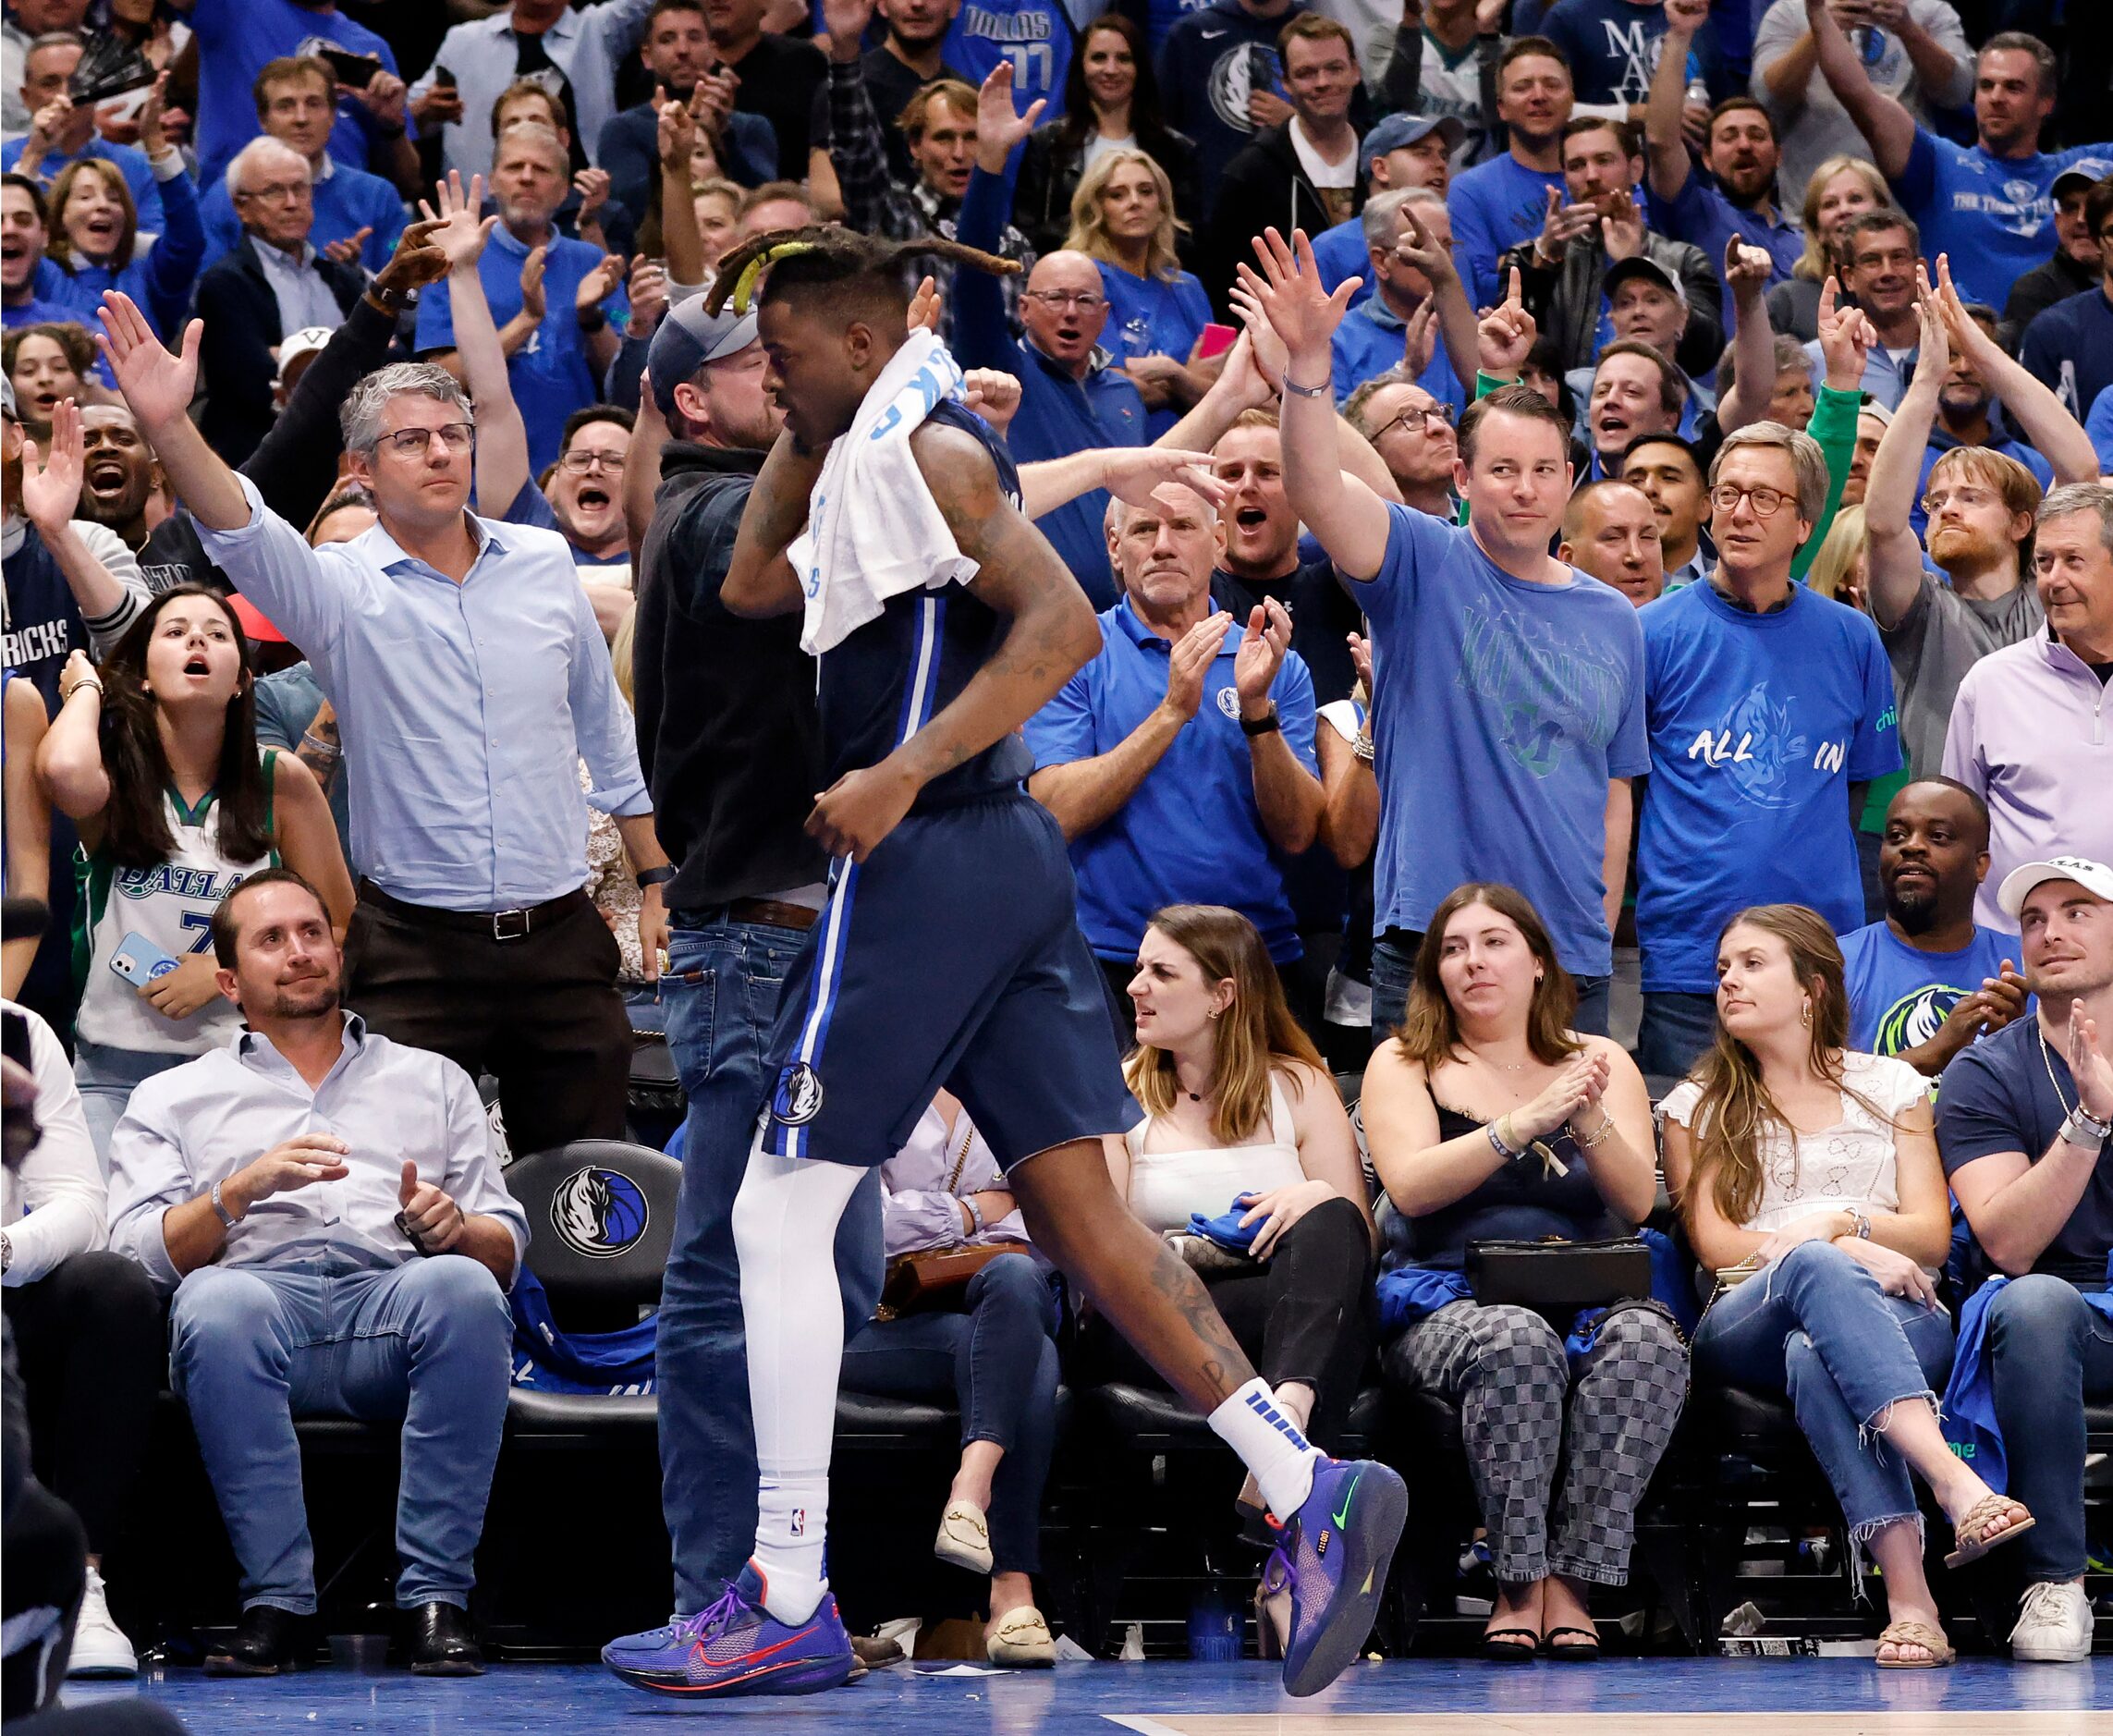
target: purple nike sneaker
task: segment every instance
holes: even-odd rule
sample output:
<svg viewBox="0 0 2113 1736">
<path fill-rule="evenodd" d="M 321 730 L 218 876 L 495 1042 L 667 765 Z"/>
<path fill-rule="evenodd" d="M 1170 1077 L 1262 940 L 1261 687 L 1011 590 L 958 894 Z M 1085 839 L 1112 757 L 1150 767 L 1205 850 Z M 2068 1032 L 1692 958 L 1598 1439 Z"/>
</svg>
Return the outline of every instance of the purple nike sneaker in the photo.
<svg viewBox="0 0 2113 1736">
<path fill-rule="evenodd" d="M 832 1595 L 826 1593 L 812 1616 L 797 1627 L 778 1621 L 763 1608 L 766 1586 L 751 1561 L 717 1603 L 699 1613 L 657 1629 L 615 1639 L 603 1648 L 603 1662 L 622 1682 L 649 1692 L 692 1699 L 816 1693 L 843 1684 L 851 1674 L 854 1661 L 849 1640 Z"/>
<path fill-rule="evenodd" d="M 1309 1498 L 1285 1527 L 1268 1571 L 1272 1580 L 1280 1569 L 1291 1593 L 1290 1627 L 1284 1652 L 1283 1679 L 1287 1693 L 1305 1697 L 1327 1686 L 1355 1659 L 1374 1626 L 1394 1549 L 1406 1522 L 1408 1504 L 1405 1484 L 1397 1473 L 1377 1461 L 1323 1459 L 1316 1467 Z"/>
</svg>

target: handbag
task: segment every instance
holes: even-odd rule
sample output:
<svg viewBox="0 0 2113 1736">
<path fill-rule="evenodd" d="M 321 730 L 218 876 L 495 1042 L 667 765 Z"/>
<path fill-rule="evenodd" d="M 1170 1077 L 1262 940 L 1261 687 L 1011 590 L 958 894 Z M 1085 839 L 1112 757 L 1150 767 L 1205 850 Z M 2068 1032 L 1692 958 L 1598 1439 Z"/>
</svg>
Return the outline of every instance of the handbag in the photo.
<svg viewBox="0 0 2113 1736">
<path fill-rule="evenodd" d="M 883 1322 L 913 1314 L 956 1310 L 961 1306 L 970 1281 L 986 1265 L 1007 1253 L 1020 1251 L 1018 1244 L 964 1245 L 949 1248 L 922 1250 L 897 1256 L 888 1261 L 874 1318 Z M 945 1191 L 952 1196 L 958 1188 L 975 1133 L 964 1113 L 961 1144 Z"/>
<path fill-rule="evenodd" d="M 1653 1295 L 1650 1251 L 1641 1239 L 1632 1236 L 1589 1241 L 1494 1240 L 1469 1242 L 1466 1252 L 1466 1273 L 1474 1301 L 1482 1305 L 1516 1304 L 1568 1323 L 1578 1311 Z"/>
</svg>

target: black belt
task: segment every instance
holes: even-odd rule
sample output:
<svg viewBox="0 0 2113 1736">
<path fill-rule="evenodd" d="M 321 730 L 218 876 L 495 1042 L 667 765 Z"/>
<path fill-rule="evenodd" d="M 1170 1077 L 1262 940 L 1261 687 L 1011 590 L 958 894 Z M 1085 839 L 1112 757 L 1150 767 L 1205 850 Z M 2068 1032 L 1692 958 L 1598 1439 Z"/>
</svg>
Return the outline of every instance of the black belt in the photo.
<svg viewBox="0 0 2113 1736">
<path fill-rule="evenodd" d="M 739 899 L 720 906 L 707 907 L 701 910 L 679 910 L 670 913 L 677 927 L 700 928 L 727 923 L 760 924 L 803 932 L 814 925 L 820 912 L 807 907 L 773 899 Z"/>
<path fill-rule="evenodd" d="M 501 942 L 528 937 L 535 929 L 592 905 L 584 887 L 538 904 L 494 911 L 461 911 L 408 902 L 387 894 L 368 879 L 359 883 L 359 897 L 407 923 L 485 935 Z"/>
</svg>

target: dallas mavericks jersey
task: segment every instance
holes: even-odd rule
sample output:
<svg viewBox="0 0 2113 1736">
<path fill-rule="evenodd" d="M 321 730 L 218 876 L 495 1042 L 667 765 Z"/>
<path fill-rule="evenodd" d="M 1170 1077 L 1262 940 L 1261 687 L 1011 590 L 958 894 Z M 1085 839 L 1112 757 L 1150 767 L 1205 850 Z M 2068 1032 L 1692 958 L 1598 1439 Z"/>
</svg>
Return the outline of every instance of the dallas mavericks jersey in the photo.
<svg viewBox="0 0 2113 1736">
<path fill-rule="evenodd" d="M 219 847 L 219 807 L 211 789 L 191 808 L 170 787 L 162 798 L 175 847 L 165 861 L 146 869 L 117 865 L 104 848 L 77 859 L 76 874 L 81 891 L 76 906 L 75 962 L 85 980 L 76 1026 L 78 1036 L 95 1044 L 135 1051 L 200 1055 L 226 1042 L 243 1023 L 238 1009 L 219 997 L 185 1020 L 169 1020 L 139 996 L 135 986 L 108 967 L 125 936 L 138 934 L 177 960 L 211 952 L 210 920 L 219 901 L 246 877 L 277 862 L 276 850 L 250 862 L 230 862 Z M 277 749 L 262 753 L 266 790 L 271 790 Z M 265 825 L 272 825 L 268 797 Z"/>
<path fill-rule="evenodd" d="M 938 589 L 908 592 L 888 599 L 880 616 L 850 634 L 819 658 L 818 698 L 825 765 L 824 788 L 850 771 L 871 767 L 886 758 L 909 733 L 908 719 L 933 717 L 953 699 L 989 658 L 1007 626 L 1003 618 L 957 583 Z M 924 786 L 912 812 L 971 801 L 1017 788 L 1032 768 L 1032 757 L 1017 732 Z M 934 407 L 927 420 L 970 432 L 981 441 L 993 458 L 1005 496 L 1017 509 L 1022 501 L 1015 461 L 985 423 L 959 403 L 947 399 Z"/>
</svg>

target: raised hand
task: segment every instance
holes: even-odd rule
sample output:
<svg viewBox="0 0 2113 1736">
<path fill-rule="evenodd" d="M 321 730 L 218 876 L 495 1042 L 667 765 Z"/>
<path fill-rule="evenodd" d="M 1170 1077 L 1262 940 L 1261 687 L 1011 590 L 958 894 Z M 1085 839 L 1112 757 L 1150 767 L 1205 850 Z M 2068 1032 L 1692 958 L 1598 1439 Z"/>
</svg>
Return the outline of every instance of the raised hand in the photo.
<svg viewBox="0 0 2113 1736">
<path fill-rule="evenodd" d="M 1019 377 L 1002 371 L 990 369 L 972 369 L 964 371 L 965 406 L 980 416 L 1002 439 L 1005 435 L 1022 401 L 1023 388 Z"/>
<path fill-rule="evenodd" d="M 641 252 L 633 262 L 627 287 L 627 299 L 630 307 L 629 330 L 633 336 L 650 337 L 667 311 L 666 277 L 665 268 Z"/>
<path fill-rule="evenodd" d="M 1598 212 L 1592 204 L 1566 204 L 1561 189 L 1551 186 L 1546 190 L 1544 224 L 1533 250 L 1543 263 L 1552 265 L 1558 263 L 1571 239 L 1590 232 L 1598 221 Z"/>
<path fill-rule="evenodd" d="M 373 235 L 373 226 L 363 226 L 351 235 L 325 244 L 323 251 L 326 257 L 341 264 L 357 265 L 360 260 L 365 243 Z"/>
<path fill-rule="evenodd" d="M 1235 684 L 1242 706 L 1264 704 L 1289 648 L 1292 627 L 1290 616 L 1281 602 L 1272 595 L 1252 610 L 1235 657 Z"/>
<path fill-rule="evenodd" d="M 161 156 L 170 146 L 164 126 L 166 111 L 166 95 L 170 74 L 165 69 L 158 74 L 138 114 L 139 147 L 152 159 Z"/>
<path fill-rule="evenodd" d="M 723 130 L 736 105 L 739 82 L 739 75 L 722 67 L 701 77 L 693 88 L 690 101 L 690 113 L 698 129 L 715 137 Z"/>
<path fill-rule="evenodd" d="M 60 400 L 53 411 L 48 455 L 41 458 L 36 441 L 25 437 L 21 448 L 20 504 L 23 514 L 47 541 L 72 519 L 78 504 L 84 475 L 84 446 L 80 415 L 75 401 L 70 397 Z"/>
<path fill-rule="evenodd" d="M 1838 391 L 1860 390 L 1869 348 L 1878 341 L 1875 326 L 1860 309 L 1838 307 L 1838 281 L 1831 273 L 1823 286 L 1815 325 L 1826 363 L 1826 384 Z"/>
<path fill-rule="evenodd" d="M 1668 31 L 1677 31 L 1689 35 L 1698 32 L 1708 20 L 1710 10 L 1710 0 L 1664 0 Z"/>
<path fill-rule="evenodd" d="M 572 188 L 580 195 L 580 202 L 575 215 L 575 223 L 584 222 L 603 207 L 609 196 L 611 177 L 607 171 L 591 166 L 580 171 L 573 177 Z"/>
<path fill-rule="evenodd" d="M 1523 307 L 1520 271 L 1515 266 L 1510 270 L 1508 293 L 1504 301 L 1483 317 L 1478 325 L 1478 365 L 1483 373 L 1496 378 L 1517 380 L 1538 336 L 1536 321 Z"/>
<path fill-rule="evenodd" d="M 1728 241 L 1723 264 L 1724 275 L 1735 300 L 1742 305 L 1758 299 L 1766 287 L 1773 271 L 1773 259 L 1764 249 L 1744 245 L 1741 234 L 1734 233 Z"/>
<path fill-rule="evenodd" d="M 1243 360 L 1246 373 L 1260 383 L 1264 396 L 1255 401 L 1263 406 L 1280 393 L 1288 352 L 1252 293 L 1237 282 L 1229 290 L 1229 300 L 1245 328 L 1244 337 L 1247 352 Z M 1236 373 L 1238 364 L 1229 355 L 1225 373 Z M 1236 341 L 1235 351 L 1241 346 Z"/>
<path fill-rule="evenodd" d="M 1360 633 L 1352 632 L 1346 637 L 1350 653 L 1358 679 L 1363 688 L 1367 698 L 1367 710 L 1374 687 L 1374 666 L 1371 642 Z"/>
<path fill-rule="evenodd" d="M 1604 249 L 1610 262 L 1631 258 L 1642 253 L 1645 225 L 1643 215 L 1631 193 L 1625 189 L 1608 197 L 1606 210 L 1597 219 Z"/>
<path fill-rule="evenodd" d="M 104 332 L 94 338 L 134 415 L 150 436 L 186 415 L 195 391 L 202 324 L 195 319 L 187 324 L 179 354 L 172 354 L 164 347 L 138 306 L 122 291 L 106 290 L 97 315 Z"/>
<path fill-rule="evenodd" d="M 429 243 L 440 251 L 448 270 L 467 271 L 474 268 L 498 217 L 480 217 L 485 185 L 482 175 L 472 175 L 466 193 L 459 172 L 452 170 L 435 185 L 435 201 L 420 202 L 421 216 L 434 226 L 428 233 Z"/>
<path fill-rule="evenodd" d="M 622 253 L 606 253 L 580 280 L 575 294 L 575 310 L 583 312 L 595 306 L 612 293 L 624 279 L 629 263 Z"/>
<path fill-rule="evenodd" d="M 1170 650 L 1166 699 L 1163 702 L 1174 716 L 1184 722 L 1193 718 L 1200 709 L 1205 677 L 1233 623 L 1230 614 L 1218 610 L 1191 629 Z"/>
<path fill-rule="evenodd" d="M 943 299 L 938 292 L 935 278 L 928 274 L 920 282 L 911 299 L 906 323 L 906 331 L 913 333 L 920 327 L 937 334 L 943 314 Z"/>
<path fill-rule="evenodd" d="M 659 160 L 664 169 L 687 179 L 697 130 L 697 118 L 691 105 L 670 98 L 665 87 L 657 87 L 655 99 L 657 104 L 656 143 Z"/>
<path fill-rule="evenodd" d="M 1024 114 L 1016 114 L 1014 108 L 1012 63 L 1007 59 L 1000 59 L 981 85 L 978 97 L 976 142 L 978 158 L 986 167 L 995 163 L 1001 167 L 1015 148 L 1032 132 L 1047 104 L 1044 98 L 1031 103 Z"/>
<path fill-rule="evenodd" d="M 874 0 L 822 0 L 823 27 L 830 40 L 832 56 L 841 61 L 855 61 L 863 51 L 863 36 L 874 10 Z"/>
<path fill-rule="evenodd" d="M 2084 1015 L 2079 1002 L 2071 1001 L 2067 1043 L 2067 1057 L 2077 1089 L 2079 1105 L 2099 1120 L 2113 1119 L 2113 1064 L 2101 1046 L 2095 1021 Z"/>
<path fill-rule="evenodd" d="M 385 68 L 378 69 L 364 89 L 353 90 L 340 85 L 340 90 L 351 94 L 378 120 L 386 126 L 402 127 L 406 118 L 405 109 L 408 88 L 404 80 Z"/>
<path fill-rule="evenodd" d="M 1437 334 L 1435 299 L 1427 297 L 1404 324 L 1403 368 L 1413 377 L 1420 377 L 1430 366 L 1435 355 Z"/>
<path fill-rule="evenodd" d="M 1918 264 L 1916 308 L 1920 336 L 1916 372 L 1919 378 L 1926 366 L 1934 378 L 1941 383 L 1950 364 L 1950 347 L 1948 327 L 1941 300 L 1930 283 L 1925 270 Z"/>
<path fill-rule="evenodd" d="M 1397 262 L 1419 271 L 1435 287 L 1457 273 L 1450 250 L 1437 240 L 1417 215 L 1413 205 L 1404 205 L 1398 214 L 1406 231 L 1398 237 L 1394 251 Z"/>
<path fill-rule="evenodd" d="M 1243 262 L 1239 265 L 1240 282 L 1247 288 L 1285 348 L 1300 385 L 1310 385 L 1325 382 L 1330 371 L 1332 337 L 1362 278 L 1347 278 L 1332 295 L 1324 290 L 1311 244 L 1303 229 L 1294 229 L 1289 242 L 1272 226 L 1252 242 L 1264 271 L 1258 275 Z"/>
<path fill-rule="evenodd" d="M 1985 362 L 1992 353 L 1998 356 L 2002 353 L 1993 338 L 1969 315 L 1949 273 L 1948 253 L 1937 256 L 1936 305 L 1954 352 L 1965 357 L 1979 366 Z M 1918 279 L 1926 287 L 1926 276 Z"/>
<path fill-rule="evenodd" d="M 1215 474 L 1212 454 L 1162 446 L 1110 448 L 1104 453 L 1104 471 L 1101 486 L 1127 504 L 1145 509 L 1154 505 L 1155 490 L 1170 483 L 1191 488 L 1217 509 L 1230 499 L 1233 490 Z"/>
</svg>

